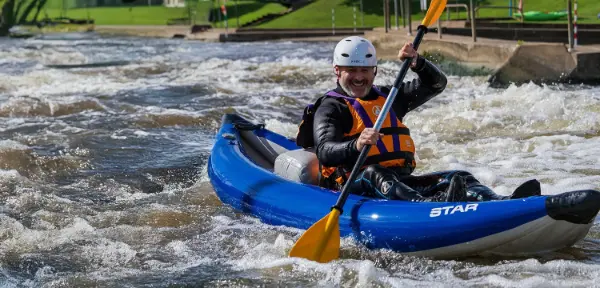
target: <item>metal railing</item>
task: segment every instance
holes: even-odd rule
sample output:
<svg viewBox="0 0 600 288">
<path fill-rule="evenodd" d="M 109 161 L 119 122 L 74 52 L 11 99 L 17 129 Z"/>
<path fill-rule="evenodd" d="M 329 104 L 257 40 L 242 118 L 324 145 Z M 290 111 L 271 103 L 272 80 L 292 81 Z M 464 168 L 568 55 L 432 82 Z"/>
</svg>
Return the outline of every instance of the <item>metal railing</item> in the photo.
<svg viewBox="0 0 600 288">
<path fill-rule="evenodd" d="M 465 9 L 467 13 L 467 20 L 471 21 L 470 20 L 470 17 L 469 8 L 467 4 L 446 4 L 446 8 L 447 20 L 450 20 L 450 13 L 449 8 L 461 8 L 461 7 L 465 8 Z"/>
<path fill-rule="evenodd" d="M 466 9 L 467 19 L 471 23 L 470 18 L 471 20 L 469 6 L 466 4 L 446 4 L 446 8 L 447 20 L 450 21 L 450 13 L 449 9 L 452 8 L 462 8 Z M 442 39 L 442 30 L 441 19 L 438 19 L 437 24 L 438 39 Z M 474 40 L 475 42 L 475 37 Z"/>
<path fill-rule="evenodd" d="M 447 4 L 446 7 L 447 19 L 450 20 L 450 13 L 449 8 L 465 8 L 467 15 L 467 21 L 471 22 L 472 38 L 474 43 L 476 41 L 475 26 L 475 22 L 476 21 L 471 21 L 471 10 L 469 9 L 469 5 L 465 4 Z M 523 11 L 519 7 L 511 6 L 503 6 L 486 5 L 482 6 L 477 6 L 474 10 L 472 16 L 473 20 L 477 19 L 478 11 L 483 8 L 498 9 L 507 9 L 505 8 L 516 10 L 520 13 L 520 22 L 523 23 L 524 19 Z M 442 34 L 441 30 L 442 30 L 441 20 L 438 18 L 437 30 L 438 28 L 438 36 L 441 40 Z"/>
<path fill-rule="evenodd" d="M 524 21 L 524 17 L 522 9 L 518 8 L 520 7 L 510 6 L 497 6 L 489 5 L 485 5 L 483 6 L 479 6 L 475 8 L 475 13 L 477 14 L 479 9 L 483 8 L 498 9 L 504 9 L 508 8 L 509 9 L 516 10 L 520 13 L 521 17 L 520 18 L 520 22 L 523 23 Z"/>
</svg>

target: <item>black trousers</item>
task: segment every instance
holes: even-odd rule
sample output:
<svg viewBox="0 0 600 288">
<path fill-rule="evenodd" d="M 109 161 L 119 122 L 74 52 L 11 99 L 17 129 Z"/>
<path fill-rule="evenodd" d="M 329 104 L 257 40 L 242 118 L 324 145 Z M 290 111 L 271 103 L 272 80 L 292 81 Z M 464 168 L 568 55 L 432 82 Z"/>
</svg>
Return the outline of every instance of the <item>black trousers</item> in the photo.
<svg viewBox="0 0 600 288">
<path fill-rule="evenodd" d="M 465 181 L 467 192 L 467 197 L 466 201 L 482 201 L 501 200 L 508 199 L 510 196 L 502 196 L 497 194 L 488 187 L 482 184 L 470 173 L 466 171 L 456 170 L 443 171 L 415 176 L 411 175 L 399 175 L 393 168 L 387 168 L 377 164 L 369 166 L 363 170 L 349 188 L 351 193 L 361 195 L 377 198 L 400 200 L 410 200 L 433 196 L 440 192 L 444 192 L 448 188 L 451 178 L 456 174 L 462 176 Z"/>
</svg>

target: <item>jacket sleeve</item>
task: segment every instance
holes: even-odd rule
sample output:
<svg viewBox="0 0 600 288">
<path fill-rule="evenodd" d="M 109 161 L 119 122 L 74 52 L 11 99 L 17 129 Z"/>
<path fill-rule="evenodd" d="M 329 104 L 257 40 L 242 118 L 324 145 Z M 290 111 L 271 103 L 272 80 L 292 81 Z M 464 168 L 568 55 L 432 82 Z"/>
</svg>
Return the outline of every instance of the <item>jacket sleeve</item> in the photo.
<svg viewBox="0 0 600 288">
<path fill-rule="evenodd" d="M 413 71 L 419 76 L 411 81 L 404 82 L 399 90 L 404 95 L 399 95 L 394 104 L 394 110 L 398 112 L 400 118 L 410 111 L 415 109 L 428 101 L 442 92 L 443 92 L 447 84 L 447 78 L 434 64 L 420 56 L 418 58 L 417 66 Z"/>
<path fill-rule="evenodd" d="M 356 139 L 344 141 L 344 132 L 352 128 L 347 125 L 352 125 L 352 117 L 347 107 L 336 99 L 326 98 L 318 108 L 314 117 L 313 130 L 317 157 L 322 165 L 330 167 L 346 166 L 351 168 L 360 154 L 356 147 Z"/>
</svg>

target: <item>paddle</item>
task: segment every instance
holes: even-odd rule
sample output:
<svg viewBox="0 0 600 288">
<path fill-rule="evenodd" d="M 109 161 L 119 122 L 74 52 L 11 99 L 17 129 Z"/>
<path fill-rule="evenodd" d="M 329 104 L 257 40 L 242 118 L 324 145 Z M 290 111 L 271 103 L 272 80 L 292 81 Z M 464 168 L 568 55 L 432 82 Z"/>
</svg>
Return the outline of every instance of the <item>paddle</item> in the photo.
<svg viewBox="0 0 600 288">
<path fill-rule="evenodd" d="M 349 194 L 348 188 L 357 176 L 361 167 L 368 155 L 371 145 L 365 145 L 362 150 L 354 166 L 348 179 L 342 189 L 339 197 L 336 203 L 332 208 L 330 213 L 311 226 L 298 240 L 292 248 L 289 254 L 290 257 L 296 257 L 305 258 L 314 261 L 325 263 L 338 258 L 339 256 L 340 237 L 339 224 L 339 216 L 342 212 L 342 208 Z M 425 33 L 427 33 L 427 27 L 437 21 L 445 8 L 447 0 L 432 0 L 426 15 L 418 29 L 413 45 L 416 51 Z M 412 59 L 405 59 L 398 75 L 373 128 L 377 131 L 380 129 L 387 114 L 408 71 Z"/>
</svg>

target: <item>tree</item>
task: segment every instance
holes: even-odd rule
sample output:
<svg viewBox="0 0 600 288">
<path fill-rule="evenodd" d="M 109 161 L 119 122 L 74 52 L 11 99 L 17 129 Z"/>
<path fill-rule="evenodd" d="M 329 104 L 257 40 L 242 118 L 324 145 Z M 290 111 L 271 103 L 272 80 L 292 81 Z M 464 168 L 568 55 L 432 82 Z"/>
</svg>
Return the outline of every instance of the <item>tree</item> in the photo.
<svg viewBox="0 0 600 288">
<path fill-rule="evenodd" d="M 47 0 L 0 0 L 1 11 L 0 12 L 0 36 L 4 36 L 8 35 L 9 29 L 14 25 L 27 23 L 27 19 L 29 18 L 29 14 L 35 10 L 36 11 L 32 20 L 35 22 L 42 8 L 46 4 Z"/>
</svg>

